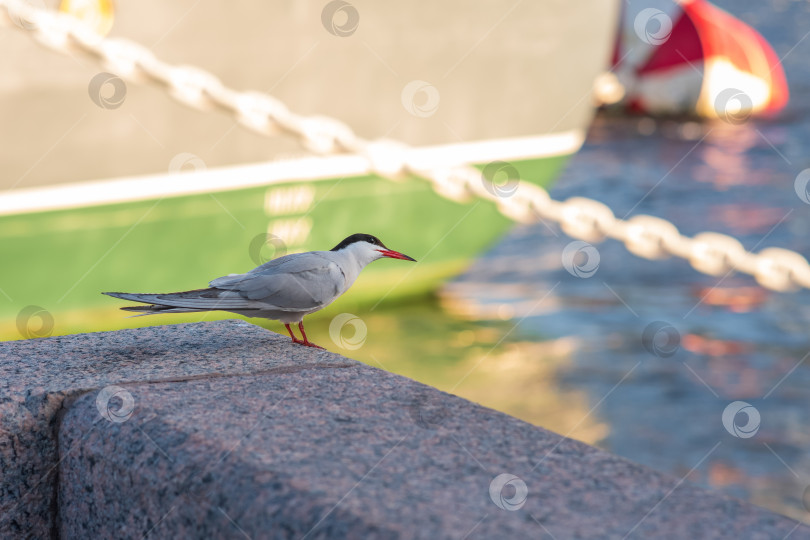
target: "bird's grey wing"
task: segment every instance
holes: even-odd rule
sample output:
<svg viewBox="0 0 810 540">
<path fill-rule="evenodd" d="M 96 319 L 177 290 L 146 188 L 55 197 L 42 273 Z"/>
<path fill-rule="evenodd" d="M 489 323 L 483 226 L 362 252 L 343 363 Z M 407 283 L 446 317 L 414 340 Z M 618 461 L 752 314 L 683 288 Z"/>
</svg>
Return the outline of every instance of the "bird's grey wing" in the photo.
<svg viewBox="0 0 810 540">
<path fill-rule="evenodd" d="M 285 311 L 306 311 L 319 309 L 327 305 L 344 292 L 345 278 L 339 266 L 328 259 L 310 254 L 301 257 L 287 256 L 274 265 L 265 264 L 245 274 L 225 276 L 211 281 L 210 286 L 219 289 L 235 292 L 248 301 L 261 303 L 270 308 Z"/>
<path fill-rule="evenodd" d="M 217 278 L 208 283 L 210 287 L 227 289 L 253 277 L 259 274 L 267 274 L 292 272 L 305 269 L 300 263 L 294 264 L 301 259 L 296 254 L 292 254 L 271 260 L 245 273 L 237 274 L 231 274 Z"/>
</svg>

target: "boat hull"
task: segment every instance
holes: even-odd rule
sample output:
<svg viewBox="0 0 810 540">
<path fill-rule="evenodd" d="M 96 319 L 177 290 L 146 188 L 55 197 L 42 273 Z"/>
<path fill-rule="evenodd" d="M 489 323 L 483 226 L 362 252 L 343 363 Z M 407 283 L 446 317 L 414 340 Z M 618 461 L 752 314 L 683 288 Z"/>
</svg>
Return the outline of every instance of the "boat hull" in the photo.
<svg viewBox="0 0 810 540">
<path fill-rule="evenodd" d="M 189 319 L 165 316 L 125 321 L 115 309 L 122 303 L 100 295 L 101 291 L 163 292 L 202 287 L 218 276 L 250 269 L 281 253 L 330 248 L 350 233 L 368 232 L 420 262 L 379 261 L 366 270 L 346 297 L 366 305 L 425 293 L 458 272 L 511 226 L 491 202 L 477 200 L 461 203 L 438 196 L 427 181 L 413 178 L 390 180 L 371 175 L 368 162 L 359 156 L 301 157 L 298 141 L 279 132 L 264 138 L 237 125 L 251 121 L 215 111 L 199 112 L 175 103 L 164 91 L 84 57 L 78 63 L 42 48 L 21 31 L 6 35 L 9 54 L 0 58 L 0 72 L 15 74 L 15 83 L 0 88 L 0 116 L 11 129 L 2 138 L 4 175 L 0 180 L 0 335 L 3 340 Z M 550 186 L 568 157 L 578 149 L 595 107 L 591 97 L 594 80 L 608 65 L 619 3 L 591 0 L 574 3 L 480 3 L 474 11 L 462 0 L 446 2 L 309 3 L 297 1 L 209 4 L 186 0 L 170 2 L 147 1 L 120 5 L 110 37 L 123 37 L 145 45 L 164 61 L 201 66 L 235 90 L 253 89 L 274 96 L 297 114 L 338 118 L 365 139 L 402 141 L 434 167 L 509 161 L 524 180 Z M 326 19 L 330 6 L 360 17 L 360 25 L 347 30 L 339 14 Z M 98 88 L 100 78 L 114 94 L 111 99 Z"/>
<path fill-rule="evenodd" d="M 33 337 L 42 321 L 18 321 L 19 316 L 29 305 L 54 317 L 53 333 L 67 333 L 82 328 L 89 317 L 95 329 L 118 327 L 93 316 L 121 303 L 101 295 L 100 291 L 167 292 L 204 287 L 211 279 L 230 273 L 247 271 L 271 258 L 292 252 L 329 249 L 350 233 L 363 232 L 378 235 L 388 246 L 417 258 L 416 264 L 385 260 L 369 265 L 349 293 L 352 305 L 368 305 L 410 297 L 433 290 L 440 282 L 463 271 L 472 258 L 489 246 L 512 225 L 492 203 L 480 199 L 458 202 L 439 196 L 428 182 L 413 177 L 394 181 L 372 175 L 274 183 L 266 185 L 73 208 L 0 216 L 0 249 L 10 263 L 0 267 L 0 282 L 7 284 L 10 301 L 0 304 L 0 339 Z M 512 163 L 523 177 L 543 186 L 549 186 L 568 157 L 564 155 Z"/>
</svg>

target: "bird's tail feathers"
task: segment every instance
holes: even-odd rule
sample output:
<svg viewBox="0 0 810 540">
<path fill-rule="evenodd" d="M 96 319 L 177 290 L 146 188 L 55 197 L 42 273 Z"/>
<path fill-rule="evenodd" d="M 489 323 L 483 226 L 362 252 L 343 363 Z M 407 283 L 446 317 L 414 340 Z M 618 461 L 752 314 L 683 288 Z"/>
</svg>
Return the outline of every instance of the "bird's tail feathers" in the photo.
<svg viewBox="0 0 810 540">
<path fill-rule="evenodd" d="M 174 313 L 183 313 L 204 312 L 210 310 L 204 309 L 182 308 L 160 305 L 145 305 L 141 306 L 125 306 L 120 308 L 121 310 L 138 313 L 136 315 L 132 315 L 128 318 L 157 314 Z"/>
<path fill-rule="evenodd" d="M 255 309 L 259 307 L 236 293 L 211 288 L 163 294 L 152 294 L 109 292 L 102 293 L 116 298 L 151 305 L 141 306 L 127 306 L 120 309 L 139 312 L 143 314 L 166 313 L 200 312 L 218 310 Z"/>
</svg>

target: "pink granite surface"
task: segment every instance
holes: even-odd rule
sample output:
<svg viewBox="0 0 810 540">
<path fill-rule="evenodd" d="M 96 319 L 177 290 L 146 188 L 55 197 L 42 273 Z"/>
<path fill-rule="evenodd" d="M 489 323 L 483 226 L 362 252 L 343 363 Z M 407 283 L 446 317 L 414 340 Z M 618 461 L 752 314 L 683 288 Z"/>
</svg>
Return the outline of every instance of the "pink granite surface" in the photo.
<svg viewBox="0 0 810 540">
<path fill-rule="evenodd" d="M 789 519 L 696 486 L 420 384 L 330 353 L 290 345 L 288 339 L 241 322 L 225 321 L 2 344 L 2 409 L 0 503 L 4 505 L 0 537 L 129 538 L 525 538 L 810 538 L 810 530 Z M 529 491 L 521 508 L 511 511 L 497 507 L 490 492 L 492 480 L 505 472 L 519 477 Z M 514 484 L 498 492 L 508 499 L 516 495 Z"/>
<path fill-rule="evenodd" d="M 58 454 L 56 445 L 58 424 L 57 413 L 63 408 L 65 398 L 95 391 L 108 385 L 139 381 L 181 380 L 196 377 L 257 373 L 324 364 L 353 365 L 352 361 L 325 352 L 290 346 L 289 339 L 242 321 L 234 320 L 195 324 L 188 324 L 0 343 L 0 539 L 23 537 L 46 538 L 56 534 L 56 495 Z"/>
</svg>

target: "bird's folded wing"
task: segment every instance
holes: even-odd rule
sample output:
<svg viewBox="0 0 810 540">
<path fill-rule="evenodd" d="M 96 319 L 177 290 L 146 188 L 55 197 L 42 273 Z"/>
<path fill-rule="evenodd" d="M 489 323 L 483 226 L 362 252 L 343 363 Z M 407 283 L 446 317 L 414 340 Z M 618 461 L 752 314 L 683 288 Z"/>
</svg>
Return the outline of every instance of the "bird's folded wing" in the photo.
<svg viewBox="0 0 810 540">
<path fill-rule="evenodd" d="M 210 287 L 235 292 L 248 301 L 257 302 L 279 310 L 302 311 L 318 309 L 330 303 L 342 293 L 345 279 L 339 267 L 331 261 L 318 257 L 309 257 L 305 259 L 292 259 L 273 265 L 263 265 L 248 273 L 221 277 L 210 282 Z"/>
</svg>

